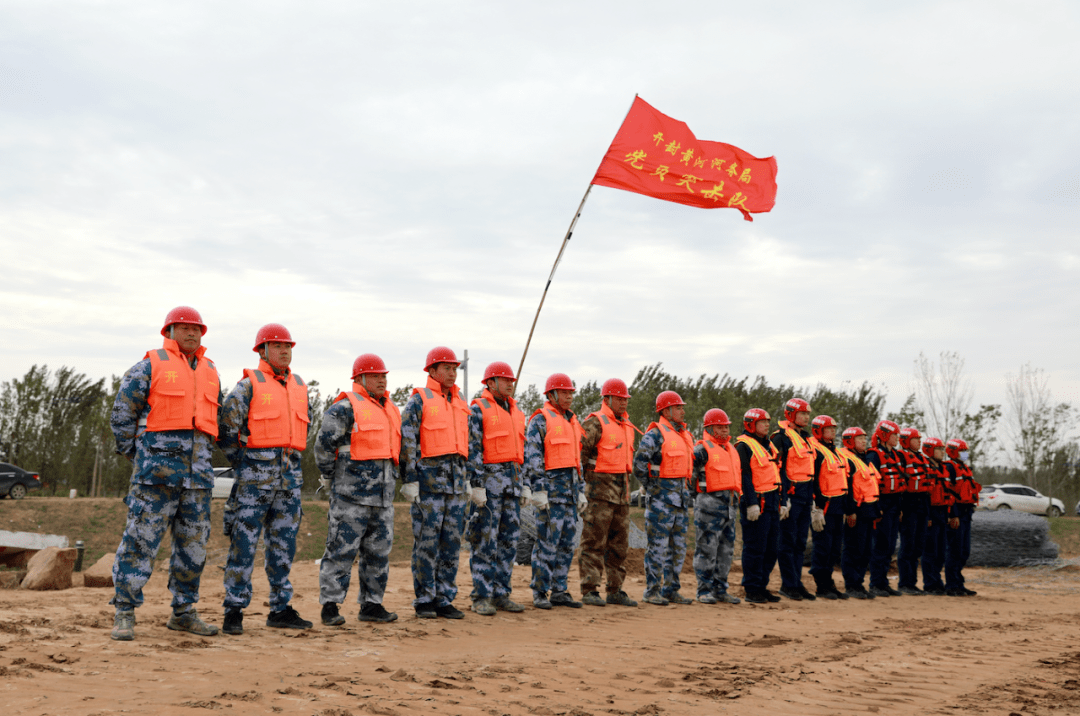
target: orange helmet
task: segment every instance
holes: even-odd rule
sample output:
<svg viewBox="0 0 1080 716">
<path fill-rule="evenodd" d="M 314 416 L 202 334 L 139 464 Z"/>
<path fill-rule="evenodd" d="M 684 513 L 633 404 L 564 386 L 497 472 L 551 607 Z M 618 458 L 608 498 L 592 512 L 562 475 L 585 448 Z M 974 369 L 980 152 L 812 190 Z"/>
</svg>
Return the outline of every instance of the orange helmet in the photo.
<svg viewBox="0 0 1080 716">
<path fill-rule="evenodd" d="M 352 377 L 355 378 L 360 375 L 369 374 L 384 374 L 388 373 L 384 362 L 378 355 L 368 353 L 358 356 L 354 361 L 352 368 Z"/>
<path fill-rule="evenodd" d="M 287 328 L 280 324 L 274 323 L 270 323 L 261 327 L 257 332 L 253 351 L 258 352 L 261 346 L 267 342 L 278 342 L 287 343 L 291 346 L 295 345 Z"/>
<path fill-rule="evenodd" d="M 673 406 L 685 405 L 685 403 L 681 397 L 674 391 L 663 391 L 656 397 L 656 412 L 658 413 L 667 408 Z"/>
<path fill-rule="evenodd" d="M 627 387 L 624 381 L 616 378 L 612 378 L 604 382 L 601 391 L 601 397 L 610 396 L 625 398 L 629 399 L 630 395 Z"/>
<path fill-rule="evenodd" d="M 456 366 L 461 364 L 452 349 L 442 346 L 438 346 L 430 350 L 427 356 L 424 370 L 430 369 L 431 367 L 440 363 L 448 363 Z"/>
<path fill-rule="evenodd" d="M 929 457 L 934 457 L 934 451 L 938 448 L 945 449 L 945 443 L 939 438 L 933 437 L 929 437 L 922 441 L 922 452 Z"/>
<path fill-rule="evenodd" d="M 787 421 L 794 423 L 796 413 L 801 412 L 810 412 L 810 406 L 808 402 L 798 397 L 788 400 L 784 407 L 784 414 Z"/>
<path fill-rule="evenodd" d="M 771 420 L 770 416 L 768 412 L 760 408 L 752 408 L 745 413 L 743 420 L 744 429 L 748 432 L 755 432 L 756 423 L 761 420 Z"/>
<path fill-rule="evenodd" d="M 725 411 L 717 408 L 714 408 L 707 411 L 703 418 L 703 427 L 706 427 L 714 425 L 730 425 L 731 422 Z"/>
<path fill-rule="evenodd" d="M 812 433 L 814 438 L 820 441 L 824 441 L 823 433 L 824 429 L 830 427 L 838 427 L 837 423 L 831 416 L 825 415 L 819 415 L 812 420 Z"/>
<path fill-rule="evenodd" d="M 910 443 L 911 439 L 920 439 L 921 435 L 917 429 L 913 427 L 905 427 L 900 432 L 900 443 L 903 448 L 907 450 L 911 450 Z"/>
<path fill-rule="evenodd" d="M 553 390 L 567 390 L 572 392 L 577 391 L 568 375 L 561 373 L 554 373 L 549 376 L 545 384 L 544 392 L 545 394 Z"/>
<path fill-rule="evenodd" d="M 483 375 L 482 383 L 492 378 L 500 377 L 508 379 L 512 381 L 516 381 L 512 368 L 509 364 L 501 361 L 495 361 L 487 366 Z"/>
<path fill-rule="evenodd" d="M 966 453 L 969 449 L 968 444 L 963 439 L 949 439 L 946 444 L 946 453 L 948 457 L 954 460 L 962 460 L 966 459 L 966 456 L 962 456 L 962 453 Z"/>
<path fill-rule="evenodd" d="M 842 443 L 844 447 L 850 450 L 855 450 L 855 438 L 859 436 L 865 436 L 866 434 L 862 428 L 857 426 L 853 426 L 844 430 L 842 434 Z"/>
<path fill-rule="evenodd" d="M 198 311 L 193 308 L 186 306 L 179 306 L 168 312 L 163 326 L 160 332 L 162 336 L 168 337 L 170 325 L 180 323 L 200 326 L 202 335 L 207 332 L 207 327 L 203 321 Z"/>
<path fill-rule="evenodd" d="M 872 437 L 872 447 L 877 447 L 888 442 L 892 435 L 900 433 L 900 429 L 897 423 L 890 420 L 880 420 L 875 428 Z"/>
</svg>

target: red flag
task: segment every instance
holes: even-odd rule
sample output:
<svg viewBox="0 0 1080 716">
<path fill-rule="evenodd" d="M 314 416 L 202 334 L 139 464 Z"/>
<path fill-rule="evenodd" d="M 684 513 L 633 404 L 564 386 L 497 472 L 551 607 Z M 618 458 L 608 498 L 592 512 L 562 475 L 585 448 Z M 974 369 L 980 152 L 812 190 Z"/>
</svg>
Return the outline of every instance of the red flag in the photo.
<svg viewBox="0 0 1080 716">
<path fill-rule="evenodd" d="M 775 158 L 757 158 L 734 146 L 718 142 L 698 140 L 686 124 L 664 115 L 637 96 L 591 183 L 634 192 L 660 199 L 703 208 L 738 208 L 748 222 L 753 220 L 750 214 L 769 212 L 775 205 L 777 164 Z"/>
</svg>

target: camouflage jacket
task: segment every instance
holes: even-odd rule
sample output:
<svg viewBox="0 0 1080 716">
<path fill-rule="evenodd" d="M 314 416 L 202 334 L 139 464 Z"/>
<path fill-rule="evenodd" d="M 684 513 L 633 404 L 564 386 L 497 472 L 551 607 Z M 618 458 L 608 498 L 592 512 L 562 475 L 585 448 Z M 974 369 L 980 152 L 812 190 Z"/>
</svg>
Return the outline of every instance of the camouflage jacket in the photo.
<svg viewBox="0 0 1080 716">
<path fill-rule="evenodd" d="M 577 467 L 545 470 L 545 453 L 546 421 L 545 416 L 541 413 L 533 416 L 527 427 L 524 451 L 524 472 L 525 482 L 533 492 L 546 492 L 550 503 L 574 504 L 579 494 L 583 494 L 583 487 Z"/>
<path fill-rule="evenodd" d="M 419 393 L 414 393 L 409 399 L 402 413 L 402 440 L 401 461 L 403 482 L 419 482 L 421 495 L 432 493 L 441 494 L 463 494 L 467 491 L 466 458 L 457 454 L 453 454 L 427 458 L 421 457 L 419 433 L 423 409 L 423 401 Z"/>
<path fill-rule="evenodd" d="M 590 416 L 582 424 L 583 434 L 581 457 L 584 474 L 586 496 L 592 501 L 601 501 L 621 505 L 629 505 L 629 474 L 596 473 L 594 470 L 597 458 L 598 447 L 604 431 L 598 417 Z"/>
<path fill-rule="evenodd" d="M 471 487 L 484 487 L 489 494 L 503 494 L 517 496 L 521 495 L 521 466 L 513 462 L 495 463 L 485 464 L 483 454 L 483 413 L 480 405 L 472 405 L 469 419 L 469 481 Z"/>
<path fill-rule="evenodd" d="M 654 478 L 658 474 L 662 456 L 663 437 L 659 428 L 654 428 L 647 431 L 640 442 L 634 458 L 634 475 L 643 486 L 648 497 L 676 507 L 690 507 L 692 503 L 686 479 Z M 682 425 L 682 430 L 687 429 Z"/>
<path fill-rule="evenodd" d="M 315 460 L 321 474 L 331 481 L 331 493 L 334 497 L 351 503 L 369 506 L 388 506 L 392 504 L 399 468 L 390 460 L 353 460 L 349 455 L 354 416 L 350 400 L 340 400 L 329 408 L 323 416 L 321 428 L 314 442 Z"/>
</svg>

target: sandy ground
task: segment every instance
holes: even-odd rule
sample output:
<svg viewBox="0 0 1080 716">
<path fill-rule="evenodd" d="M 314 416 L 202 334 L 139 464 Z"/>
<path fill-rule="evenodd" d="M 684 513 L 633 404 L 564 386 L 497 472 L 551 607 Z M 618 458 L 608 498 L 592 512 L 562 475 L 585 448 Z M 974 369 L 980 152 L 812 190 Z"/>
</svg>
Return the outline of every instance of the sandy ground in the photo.
<svg viewBox="0 0 1080 716">
<path fill-rule="evenodd" d="M 202 638 L 165 629 L 169 611 L 165 574 L 155 573 L 146 591 L 148 603 L 138 610 L 135 642 L 111 642 L 111 590 L 76 588 L 59 592 L 0 591 L 0 668 L 3 714 L 201 713 L 213 709 L 235 714 L 565 714 L 752 714 L 767 708 L 779 714 L 914 713 L 1080 714 L 1080 569 L 968 570 L 968 586 L 980 592 L 975 598 L 909 597 L 845 602 L 623 607 L 535 610 L 528 599 L 528 568 L 515 567 L 514 596 L 530 605 L 525 613 L 481 617 L 468 611 L 465 620 L 418 620 L 411 610 L 411 576 L 407 566 L 393 566 L 385 604 L 401 618 L 385 627 L 358 623 L 354 604 L 346 604 L 347 625 L 333 629 L 319 625 L 317 565 L 305 561 L 294 566 L 295 607 L 317 627 L 301 632 L 265 628 L 267 585 L 259 573 L 243 636 Z M 221 570 L 212 565 L 204 575 L 202 614 L 221 625 Z M 462 554 L 458 607 L 467 608 L 469 587 L 467 554 Z M 642 577 L 628 579 L 627 592 L 640 598 Z M 693 572 L 684 575 L 684 593 L 694 595 Z"/>
</svg>

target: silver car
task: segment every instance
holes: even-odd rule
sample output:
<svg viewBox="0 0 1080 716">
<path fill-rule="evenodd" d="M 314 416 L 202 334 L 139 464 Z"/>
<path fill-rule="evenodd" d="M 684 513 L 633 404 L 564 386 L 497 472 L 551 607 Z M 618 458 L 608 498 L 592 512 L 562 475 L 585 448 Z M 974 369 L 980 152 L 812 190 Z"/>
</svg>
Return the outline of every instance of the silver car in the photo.
<svg viewBox="0 0 1080 716">
<path fill-rule="evenodd" d="M 979 508 L 990 510 L 1015 510 L 1052 517 L 1060 517 L 1064 512 L 1064 504 L 1061 500 L 1048 498 L 1032 488 L 1018 484 L 991 484 L 983 487 L 979 495 Z"/>
<path fill-rule="evenodd" d="M 229 467 L 213 467 L 215 475 L 214 486 L 212 490 L 212 499 L 226 499 L 230 496 L 235 480 L 233 468 Z"/>
</svg>

